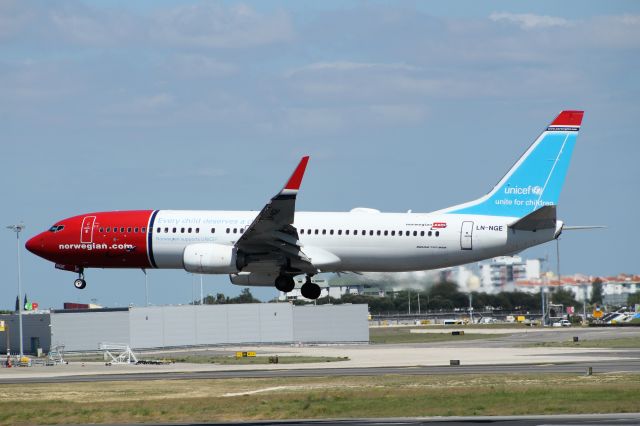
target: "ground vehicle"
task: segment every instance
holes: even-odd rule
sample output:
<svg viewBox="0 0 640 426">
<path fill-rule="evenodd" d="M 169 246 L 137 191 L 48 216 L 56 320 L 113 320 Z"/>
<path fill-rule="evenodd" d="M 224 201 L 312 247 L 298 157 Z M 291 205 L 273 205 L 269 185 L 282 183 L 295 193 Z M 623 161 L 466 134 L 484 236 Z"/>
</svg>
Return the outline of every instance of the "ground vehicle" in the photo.
<svg viewBox="0 0 640 426">
<path fill-rule="evenodd" d="M 554 327 L 567 327 L 571 326 L 571 322 L 569 320 L 563 319 L 563 320 L 556 322 L 555 322 L 551 325 Z"/>
</svg>

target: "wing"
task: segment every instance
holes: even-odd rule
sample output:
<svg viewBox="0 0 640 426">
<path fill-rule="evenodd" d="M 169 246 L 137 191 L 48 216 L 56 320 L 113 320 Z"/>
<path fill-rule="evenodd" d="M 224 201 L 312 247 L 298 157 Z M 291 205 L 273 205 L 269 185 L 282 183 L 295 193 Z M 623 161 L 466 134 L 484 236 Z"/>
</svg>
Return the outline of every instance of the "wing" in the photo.
<svg viewBox="0 0 640 426">
<path fill-rule="evenodd" d="M 252 264 L 269 263 L 285 260 L 287 265 L 296 264 L 300 270 L 307 272 L 315 271 L 308 258 L 302 253 L 297 231 L 293 226 L 296 198 L 309 158 L 304 156 L 281 191 L 268 202 L 236 243 L 236 247 L 246 255 L 248 270 L 252 270 Z"/>
</svg>

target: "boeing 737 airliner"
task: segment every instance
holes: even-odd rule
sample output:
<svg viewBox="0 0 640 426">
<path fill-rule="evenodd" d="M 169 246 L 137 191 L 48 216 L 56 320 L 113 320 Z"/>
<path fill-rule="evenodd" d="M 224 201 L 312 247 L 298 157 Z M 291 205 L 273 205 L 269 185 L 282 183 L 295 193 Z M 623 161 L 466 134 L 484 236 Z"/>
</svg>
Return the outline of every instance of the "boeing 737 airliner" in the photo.
<svg viewBox="0 0 640 426">
<path fill-rule="evenodd" d="M 321 272 L 383 272 L 424 270 L 453 266 L 516 252 L 558 238 L 564 225 L 556 217 L 556 207 L 583 116 L 583 111 L 562 111 L 488 194 L 476 200 L 430 213 L 382 213 L 374 209 L 357 208 L 347 212 L 295 212 L 295 201 L 309 157 L 303 158 L 282 190 L 269 201 L 260 212 L 242 211 L 208 211 L 148 210 L 88 213 L 58 221 L 48 230 L 30 239 L 26 244 L 27 250 L 55 263 L 56 268 L 79 273 L 73 285 L 80 289 L 85 288 L 84 272 L 86 268 L 172 268 L 200 274 L 228 274 L 232 283 L 239 285 L 274 286 L 280 291 L 289 292 L 294 288 L 294 276 L 304 274 L 307 278 L 301 289 L 303 297 L 317 299 L 321 291 L 319 286 L 311 282 L 311 276 Z"/>
</svg>

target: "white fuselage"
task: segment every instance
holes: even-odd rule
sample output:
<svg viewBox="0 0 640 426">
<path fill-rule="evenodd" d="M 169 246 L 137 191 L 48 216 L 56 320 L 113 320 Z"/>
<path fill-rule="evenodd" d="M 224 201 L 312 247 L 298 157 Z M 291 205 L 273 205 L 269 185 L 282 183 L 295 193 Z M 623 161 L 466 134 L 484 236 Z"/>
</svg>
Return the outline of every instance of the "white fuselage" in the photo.
<svg viewBox="0 0 640 426">
<path fill-rule="evenodd" d="M 301 248 L 312 260 L 316 252 L 329 253 L 338 258 L 335 262 L 320 262 L 319 269 L 323 272 L 350 271 L 372 272 L 425 270 L 458 265 L 516 252 L 555 239 L 556 229 L 532 231 L 515 231 L 507 226 L 518 218 L 461 214 L 353 212 L 296 212 L 293 226 L 297 229 Z M 188 244 L 211 243 L 233 246 L 256 216 L 258 212 L 242 211 L 202 211 L 160 210 L 154 223 L 152 242 L 154 259 L 158 268 L 183 268 L 183 253 Z M 562 225 L 558 222 L 557 230 Z"/>
</svg>

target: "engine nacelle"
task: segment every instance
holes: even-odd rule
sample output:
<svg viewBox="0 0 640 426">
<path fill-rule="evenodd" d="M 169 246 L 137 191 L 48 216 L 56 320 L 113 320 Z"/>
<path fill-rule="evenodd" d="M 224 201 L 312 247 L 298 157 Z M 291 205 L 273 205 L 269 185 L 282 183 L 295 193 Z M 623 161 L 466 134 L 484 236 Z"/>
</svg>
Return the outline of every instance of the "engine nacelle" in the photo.
<svg viewBox="0 0 640 426">
<path fill-rule="evenodd" d="M 229 274 L 238 272 L 243 266 L 242 255 L 239 256 L 237 250 L 234 246 L 206 243 L 188 245 L 185 249 L 183 255 L 183 265 L 185 270 L 192 273 L 209 274 Z"/>
</svg>

